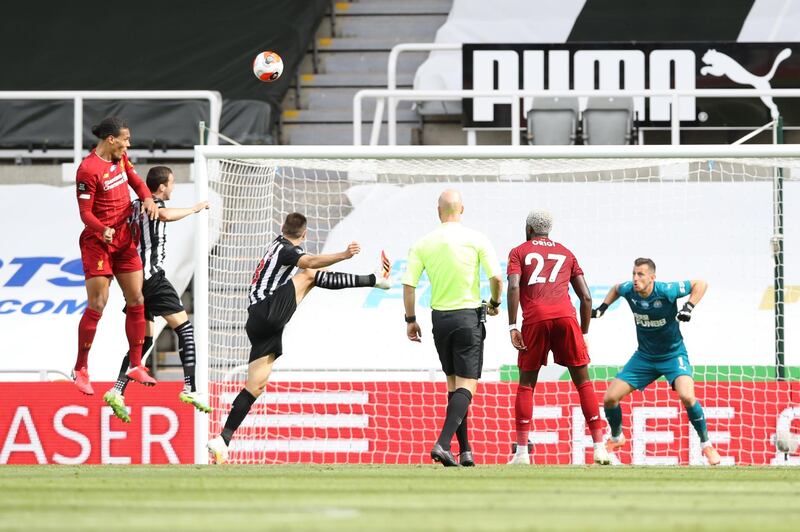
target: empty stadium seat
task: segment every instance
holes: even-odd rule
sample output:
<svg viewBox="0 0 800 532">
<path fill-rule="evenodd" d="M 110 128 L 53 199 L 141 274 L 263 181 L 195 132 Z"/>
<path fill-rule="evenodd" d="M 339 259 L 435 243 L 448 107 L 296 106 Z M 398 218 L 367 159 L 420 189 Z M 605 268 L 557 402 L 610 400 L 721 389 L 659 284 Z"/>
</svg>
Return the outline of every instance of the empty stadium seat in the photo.
<svg viewBox="0 0 800 532">
<path fill-rule="evenodd" d="M 582 115 L 582 136 L 584 144 L 591 145 L 617 145 L 630 144 L 633 137 L 633 99 L 629 97 L 589 97 L 587 106 Z"/>
<path fill-rule="evenodd" d="M 576 144 L 579 112 L 578 98 L 548 97 L 550 98 L 534 98 L 532 107 L 527 114 L 527 138 L 530 145 L 567 145 Z"/>
</svg>

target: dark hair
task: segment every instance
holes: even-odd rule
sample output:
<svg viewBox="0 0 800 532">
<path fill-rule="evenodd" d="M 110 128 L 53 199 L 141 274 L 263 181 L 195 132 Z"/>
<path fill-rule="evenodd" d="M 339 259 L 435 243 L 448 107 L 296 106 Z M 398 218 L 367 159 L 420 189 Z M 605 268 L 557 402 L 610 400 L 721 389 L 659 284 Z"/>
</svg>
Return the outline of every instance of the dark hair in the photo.
<svg viewBox="0 0 800 532">
<path fill-rule="evenodd" d="M 101 140 L 106 138 L 110 135 L 115 137 L 119 136 L 121 129 L 129 129 L 127 123 L 121 118 L 114 116 L 110 116 L 105 118 L 98 124 L 92 127 L 92 134 Z"/>
<path fill-rule="evenodd" d="M 148 172 L 146 179 L 147 186 L 151 192 L 156 192 L 161 184 L 167 185 L 169 176 L 173 172 L 168 166 L 153 166 Z"/>
<path fill-rule="evenodd" d="M 294 238 L 299 238 L 302 234 L 307 224 L 307 220 L 305 216 L 296 212 L 288 214 L 282 227 L 281 230 L 284 235 Z"/>
<path fill-rule="evenodd" d="M 634 262 L 635 267 L 647 265 L 652 274 L 656 272 L 656 266 L 652 259 L 648 258 L 637 258 Z"/>
</svg>

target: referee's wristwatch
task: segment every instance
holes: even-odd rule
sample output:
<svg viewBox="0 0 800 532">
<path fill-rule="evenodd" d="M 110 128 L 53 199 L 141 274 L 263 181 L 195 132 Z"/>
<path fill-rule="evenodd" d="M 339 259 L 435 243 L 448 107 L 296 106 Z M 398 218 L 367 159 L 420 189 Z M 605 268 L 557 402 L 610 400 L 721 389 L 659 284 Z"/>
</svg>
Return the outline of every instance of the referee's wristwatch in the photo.
<svg viewBox="0 0 800 532">
<path fill-rule="evenodd" d="M 498 308 L 499 307 L 501 303 L 494 300 L 490 298 L 489 305 L 494 309 Z"/>
<path fill-rule="evenodd" d="M 406 323 L 408 324 L 416 322 L 416 315 L 412 315 L 410 316 L 405 316 L 404 318 Z"/>
</svg>

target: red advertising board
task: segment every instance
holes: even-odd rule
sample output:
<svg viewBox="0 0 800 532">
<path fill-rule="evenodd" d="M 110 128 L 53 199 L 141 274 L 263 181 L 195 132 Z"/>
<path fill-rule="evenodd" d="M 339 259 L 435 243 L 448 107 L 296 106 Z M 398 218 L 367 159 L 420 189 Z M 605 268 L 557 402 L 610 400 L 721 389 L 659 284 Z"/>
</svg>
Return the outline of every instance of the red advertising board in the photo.
<svg viewBox="0 0 800 532">
<path fill-rule="evenodd" d="M 194 463 L 194 408 L 177 400 L 183 383 L 159 383 L 155 388 L 145 388 L 137 384 L 129 385 L 126 395 L 126 403 L 130 410 L 132 421 L 127 424 L 116 418 L 102 399 L 102 393 L 111 387 L 113 383 L 93 383 L 96 394 L 90 397 L 82 394 L 70 382 L 37 383 L 0 383 L 0 464 L 91 464 Z"/>
<path fill-rule="evenodd" d="M 294 462 L 415 464 L 430 462 L 428 453 L 437 436 L 445 413 L 447 397 L 444 383 L 416 382 L 298 382 L 269 384 L 267 393 L 259 399 L 232 442 L 231 460 L 240 463 L 290 463 Z M 800 432 L 799 390 L 792 391 L 790 382 L 697 382 L 696 393 L 705 410 L 710 436 L 723 458 L 723 465 L 800 465 L 800 456 L 787 460 L 776 452 L 771 440 L 779 426 Z M 656 382 L 644 392 L 635 392 L 623 402 L 624 430 L 630 444 L 614 458 L 617 463 L 644 465 L 703 465 L 701 447 L 678 398 L 664 382 Z M 577 395 L 571 381 L 541 382 L 534 393 L 535 410 L 530 434 L 533 462 L 540 464 L 591 464 L 591 440 L 585 428 Z M 472 448 L 478 464 L 506 463 L 514 437 L 513 403 L 516 384 L 507 383 L 482 383 L 473 401 L 468 420 Z M 217 402 L 211 424 L 212 434 L 219 431 L 240 385 L 230 384 L 212 386 Z M 597 398 L 601 401 L 606 382 L 596 382 Z"/>
</svg>

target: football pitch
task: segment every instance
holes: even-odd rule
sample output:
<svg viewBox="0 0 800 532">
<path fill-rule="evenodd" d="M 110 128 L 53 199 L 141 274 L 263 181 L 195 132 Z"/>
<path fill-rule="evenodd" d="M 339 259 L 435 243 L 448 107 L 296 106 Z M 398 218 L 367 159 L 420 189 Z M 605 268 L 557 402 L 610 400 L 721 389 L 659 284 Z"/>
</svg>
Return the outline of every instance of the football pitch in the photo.
<svg viewBox="0 0 800 532">
<path fill-rule="evenodd" d="M 800 530 L 800 468 L 635 468 L 490 466 L 446 469 L 439 466 L 357 466 L 291 465 L 281 466 L 0 466 L 0 530 L 270 530 L 602 530 Z"/>
</svg>

